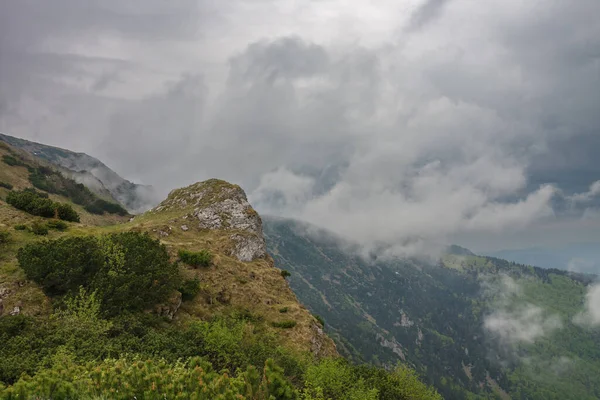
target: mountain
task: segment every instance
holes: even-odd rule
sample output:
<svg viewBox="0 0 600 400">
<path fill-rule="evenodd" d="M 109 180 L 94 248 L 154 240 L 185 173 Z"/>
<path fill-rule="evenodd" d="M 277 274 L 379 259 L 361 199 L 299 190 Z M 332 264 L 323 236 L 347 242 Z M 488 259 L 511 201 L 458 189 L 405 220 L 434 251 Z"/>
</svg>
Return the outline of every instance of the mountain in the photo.
<svg viewBox="0 0 600 400">
<path fill-rule="evenodd" d="M 252 399 L 256 400 L 393 399 L 441 400 L 438 392 L 419 381 L 413 370 L 400 364 L 393 371 L 351 364 L 341 358 L 333 341 L 324 332 L 322 322 L 297 300 L 286 279 L 287 274 L 276 267 L 266 248 L 261 217 L 253 210 L 240 186 L 214 179 L 172 191 L 157 207 L 133 218 L 117 205 L 100 198 L 41 159 L 5 143 L 0 143 L 0 361 L 0 398 L 70 399 L 74 398 L 149 399 Z"/>
<path fill-rule="evenodd" d="M 512 249 L 502 250 L 490 253 L 488 255 L 519 263 L 538 266 L 548 268 L 553 268 L 579 272 L 600 274 L 600 249 L 598 243 L 570 243 L 558 247 L 550 248 L 536 247 L 538 248 Z"/>
<path fill-rule="evenodd" d="M 145 211 L 158 201 L 153 186 L 135 184 L 121 177 L 99 160 L 84 153 L 78 153 L 63 149 L 29 141 L 11 136 L 0 134 L 0 140 L 12 146 L 23 150 L 36 157 L 44 160 L 58 167 L 63 173 L 77 182 L 85 185 L 96 194 L 108 200 L 116 201 L 132 213 L 137 213 Z"/>
<path fill-rule="evenodd" d="M 587 290 L 597 277 L 552 269 L 536 268 L 490 257 L 479 257 L 464 249 L 452 246 L 439 262 L 416 259 L 364 259 L 357 251 L 358 247 L 329 232 L 300 222 L 278 218 L 266 218 L 264 226 L 268 249 L 278 267 L 291 272 L 290 285 L 298 297 L 310 310 L 324 319 L 326 330 L 335 341 L 340 353 L 354 360 L 389 367 L 399 362 L 412 365 L 427 383 L 434 385 L 445 398 L 584 399 L 600 399 L 600 330 L 583 326 L 577 322 L 584 308 Z"/>
</svg>

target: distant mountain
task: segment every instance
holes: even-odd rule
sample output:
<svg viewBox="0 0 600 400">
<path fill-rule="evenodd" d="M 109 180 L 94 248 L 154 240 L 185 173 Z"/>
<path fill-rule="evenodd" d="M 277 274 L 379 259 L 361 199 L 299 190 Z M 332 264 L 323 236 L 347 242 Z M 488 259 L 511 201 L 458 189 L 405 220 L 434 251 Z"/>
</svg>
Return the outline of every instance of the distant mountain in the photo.
<svg viewBox="0 0 600 400">
<path fill-rule="evenodd" d="M 335 341 L 340 352 L 356 361 L 388 366 L 401 362 L 413 365 L 427 383 L 433 384 L 444 397 L 450 399 L 494 398 L 535 399 L 600 399 L 600 330 L 581 327 L 573 322 L 583 310 L 587 288 L 596 277 L 552 269 L 535 268 L 489 257 L 480 257 L 458 246 L 450 247 L 439 263 L 415 259 L 365 260 L 352 250 L 357 248 L 328 232 L 300 222 L 278 218 L 264 218 L 264 229 L 269 253 L 274 257 L 277 267 L 291 271 L 290 285 L 298 297 L 310 310 L 324 318 L 326 329 Z"/>
<path fill-rule="evenodd" d="M 0 133 L 0 140 L 23 150 L 60 168 L 62 172 L 79 183 L 82 183 L 98 195 L 108 200 L 115 200 L 132 213 L 137 213 L 145 211 L 157 203 L 156 193 L 152 186 L 135 184 L 121 177 L 99 160 L 84 153 L 79 153 L 6 135 Z"/>
<path fill-rule="evenodd" d="M 554 268 L 576 272 L 600 274 L 600 243 L 575 243 L 553 248 L 544 248 L 540 247 L 520 249 L 509 249 L 488 253 L 488 255 L 524 264 L 538 266 L 548 268 Z"/>
</svg>

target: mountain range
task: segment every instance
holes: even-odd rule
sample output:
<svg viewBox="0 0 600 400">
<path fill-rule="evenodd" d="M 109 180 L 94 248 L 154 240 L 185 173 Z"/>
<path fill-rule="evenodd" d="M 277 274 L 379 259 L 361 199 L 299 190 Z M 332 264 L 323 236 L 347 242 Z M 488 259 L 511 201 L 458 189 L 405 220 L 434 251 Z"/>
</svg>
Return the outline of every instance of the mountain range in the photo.
<svg viewBox="0 0 600 400">
<path fill-rule="evenodd" d="M 591 309 L 597 277 L 586 270 L 565 271 L 539 257 L 536 262 L 522 262 L 524 255 L 501 253 L 481 257 L 460 246 L 449 246 L 441 257 L 381 257 L 322 228 L 291 219 L 260 216 L 250 206 L 241 187 L 214 179 L 172 191 L 161 203 L 155 200 L 152 188 L 131 183 L 93 157 L 0 134 L 2 159 L 0 173 L 0 232 L 6 232 L 0 262 L 0 338 L 6 344 L 0 352 L 6 363 L 0 367 L 0 394 L 4 385 L 24 386 L 29 378 L 62 383 L 52 365 L 82 367 L 83 363 L 106 369 L 98 360 L 121 357 L 126 350 L 146 359 L 171 362 L 200 354 L 216 368 L 239 369 L 248 365 L 262 368 L 269 356 L 282 366 L 282 381 L 290 382 L 290 397 L 283 388 L 273 398 L 330 399 L 448 399 L 600 399 L 600 330 Z M 177 266 L 179 282 L 164 281 L 175 289 L 156 303 L 144 303 L 145 312 L 122 305 L 118 314 L 94 314 L 93 320 L 85 319 L 89 309 L 70 314 L 75 293 L 53 292 L 47 282 L 29 273 L 25 248 L 39 253 L 47 238 L 55 249 L 83 236 L 97 238 L 108 262 L 126 268 L 130 256 L 119 255 L 129 244 L 119 241 L 125 233 L 146 234 L 166 249 L 167 258 Z M 47 199 L 56 207 L 70 204 L 79 220 L 58 223 L 55 218 L 33 215 L 8 198 L 32 193 L 41 204 Z M 104 279 L 81 280 L 83 290 L 108 293 L 104 282 L 119 272 L 112 272 Z M 265 398 L 266 385 L 242 398 Z M 593 258 L 594 254 L 573 248 L 573 258 Z M 60 262 L 48 255 L 57 269 L 72 260 L 65 255 Z M 106 208 L 91 214 L 86 204 L 102 204 Z M 130 216 L 109 205 L 114 202 L 128 209 Z M 341 355 L 351 363 L 327 364 Z M 128 294 L 133 302 L 146 297 L 138 292 Z M 72 330 L 54 326 L 55 320 Z M 18 380 L 23 372 L 33 377 Z M 84 323 L 81 333 L 73 326 Z M 250 379 L 240 373 L 236 379 Z"/>
</svg>

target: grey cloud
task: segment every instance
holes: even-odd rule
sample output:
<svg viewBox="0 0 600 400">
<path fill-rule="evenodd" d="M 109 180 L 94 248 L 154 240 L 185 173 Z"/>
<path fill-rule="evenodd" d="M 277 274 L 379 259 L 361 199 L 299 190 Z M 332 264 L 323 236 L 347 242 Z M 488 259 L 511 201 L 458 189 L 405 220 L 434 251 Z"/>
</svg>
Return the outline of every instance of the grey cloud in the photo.
<svg viewBox="0 0 600 400">
<path fill-rule="evenodd" d="M 427 24 L 432 22 L 438 17 L 439 17 L 443 10 L 443 8 L 450 0 L 425 0 L 425 2 L 416 9 L 411 16 L 410 20 L 407 26 L 407 30 L 411 31 L 419 29 L 423 27 Z"/>
<path fill-rule="evenodd" d="M 444 240 L 453 235 L 519 231 L 532 224 L 556 220 L 556 199 L 587 190 L 598 167 L 592 149 L 597 147 L 599 76 L 597 72 L 598 25 L 593 18 L 599 12 L 596 0 L 556 1 L 539 10 L 516 2 L 425 1 L 407 23 L 415 28 L 401 40 L 366 46 L 342 44 L 334 33 L 316 42 L 279 13 L 257 15 L 237 2 L 90 2 L 60 1 L 38 5 L 31 1 L 2 3 L 0 51 L 15 57 L 0 57 L 0 128 L 7 133 L 92 153 L 127 177 L 151 183 L 163 190 L 215 176 L 244 185 L 259 211 L 300 218 L 321 225 L 358 241 L 409 243 Z M 588 158 L 580 167 L 593 171 L 577 190 L 559 190 L 576 178 L 555 179 L 554 167 L 567 170 L 585 149 Z M 318 29 L 325 29 L 328 22 L 315 18 Z"/>
</svg>

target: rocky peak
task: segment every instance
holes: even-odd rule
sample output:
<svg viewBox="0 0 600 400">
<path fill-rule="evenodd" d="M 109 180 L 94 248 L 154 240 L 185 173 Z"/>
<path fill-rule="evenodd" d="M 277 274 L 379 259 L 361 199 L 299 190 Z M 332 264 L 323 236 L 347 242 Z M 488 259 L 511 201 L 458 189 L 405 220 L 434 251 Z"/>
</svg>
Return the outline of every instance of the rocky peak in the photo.
<svg viewBox="0 0 600 400">
<path fill-rule="evenodd" d="M 174 190 L 168 195 L 167 199 L 149 213 L 173 212 L 180 210 L 185 213 L 186 229 L 196 223 L 198 228 L 203 229 L 220 230 L 230 232 L 229 237 L 234 244 L 230 254 L 241 261 L 248 262 L 266 256 L 266 246 L 263 235 L 262 221 L 257 212 L 253 209 L 248 201 L 245 193 L 240 187 L 218 179 L 212 179 L 196 183 L 187 187 Z"/>
</svg>

